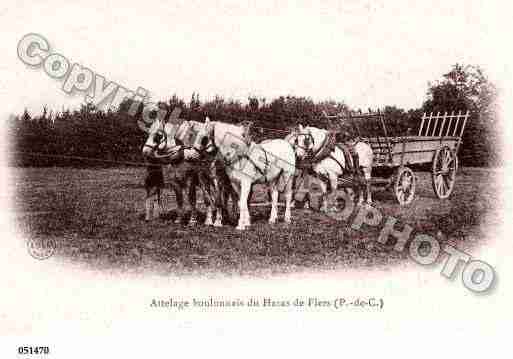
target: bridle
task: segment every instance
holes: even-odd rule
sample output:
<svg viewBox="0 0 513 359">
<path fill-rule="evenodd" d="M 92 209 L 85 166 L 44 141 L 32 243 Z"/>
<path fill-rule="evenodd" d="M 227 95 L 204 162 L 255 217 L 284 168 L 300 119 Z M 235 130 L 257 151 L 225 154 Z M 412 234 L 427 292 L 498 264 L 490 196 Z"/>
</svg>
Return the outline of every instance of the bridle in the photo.
<svg viewBox="0 0 513 359">
<path fill-rule="evenodd" d="M 313 149 L 315 146 L 315 141 L 313 135 L 309 132 L 305 133 L 298 133 L 294 134 L 295 139 L 294 140 L 294 147 L 304 150 L 307 154 L 308 155 L 312 155 L 313 153 Z M 303 136 L 307 137 L 304 142 L 311 140 L 311 147 L 308 143 L 306 146 L 299 145 L 299 138 L 300 137 Z"/>
<path fill-rule="evenodd" d="M 155 145 L 150 145 L 146 143 L 144 143 L 143 148 L 146 147 L 151 148 L 154 152 L 163 142 L 167 143 L 167 135 L 164 129 L 164 123 L 161 121 L 159 121 L 160 125 L 161 125 L 159 129 L 153 134 Z"/>
<path fill-rule="evenodd" d="M 151 148 L 153 152 L 153 158 L 158 159 L 163 159 L 171 157 L 177 154 L 177 150 L 170 150 L 166 152 L 159 153 L 158 149 L 163 143 L 167 144 L 168 139 L 168 135 L 165 131 L 165 126 L 163 121 L 159 121 L 160 123 L 160 128 L 153 134 L 154 138 L 154 145 L 150 145 L 146 143 L 142 146 L 145 147 Z"/>
<path fill-rule="evenodd" d="M 187 147 L 197 152 L 200 156 L 211 155 L 212 153 L 216 153 L 218 149 L 213 140 L 210 139 L 210 135 L 204 136 L 201 140 L 200 148 L 195 147 L 197 146 L 193 146 Z"/>
<path fill-rule="evenodd" d="M 205 136 L 201 139 L 200 148 L 199 148 L 194 144 L 191 146 L 183 146 L 184 150 L 185 149 L 193 150 L 199 154 L 199 158 L 193 160 L 196 162 L 201 161 L 206 159 L 210 160 L 217 155 L 218 149 L 214 142 L 214 126 L 211 131 L 210 129 Z"/>
<path fill-rule="evenodd" d="M 218 154 L 219 150 L 218 146 L 215 143 L 215 126 L 211 126 L 213 127 L 208 131 L 206 136 L 201 139 L 200 149 L 193 145 L 192 149 L 199 153 L 200 157 L 215 156 Z M 226 166 L 230 167 L 241 159 L 245 157 L 251 159 L 245 154 L 237 154 L 236 158 L 230 161 L 222 156 L 220 157 Z M 245 139 L 245 143 L 249 148 L 250 143 Z"/>
</svg>

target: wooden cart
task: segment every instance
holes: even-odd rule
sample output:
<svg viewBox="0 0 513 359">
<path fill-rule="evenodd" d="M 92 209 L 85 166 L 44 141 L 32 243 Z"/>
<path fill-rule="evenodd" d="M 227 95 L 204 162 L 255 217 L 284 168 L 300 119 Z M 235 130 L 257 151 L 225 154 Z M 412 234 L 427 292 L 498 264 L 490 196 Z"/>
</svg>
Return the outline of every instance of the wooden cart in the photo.
<svg viewBox="0 0 513 359">
<path fill-rule="evenodd" d="M 378 112 L 367 114 L 354 114 L 342 116 L 330 116 L 351 124 L 356 130 L 361 139 L 368 142 L 373 149 L 374 157 L 371 183 L 373 187 L 392 188 L 398 202 L 402 205 L 410 204 L 414 198 L 417 180 L 413 170 L 421 165 L 431 164 L 432 187 L 438 199 L 444 199 L 450 196 L 454 188 L 458 166 L 458 151 L 462 141 L 462 136 L 470 113 L 463 113 L 428 114 L 424 113 L 416 136 L 389 136 L 383 113 Z M 365 127 L 361 122 L 365 120 Z M 372 122 L 374 126 L 367 126 Z"/>
</svg>

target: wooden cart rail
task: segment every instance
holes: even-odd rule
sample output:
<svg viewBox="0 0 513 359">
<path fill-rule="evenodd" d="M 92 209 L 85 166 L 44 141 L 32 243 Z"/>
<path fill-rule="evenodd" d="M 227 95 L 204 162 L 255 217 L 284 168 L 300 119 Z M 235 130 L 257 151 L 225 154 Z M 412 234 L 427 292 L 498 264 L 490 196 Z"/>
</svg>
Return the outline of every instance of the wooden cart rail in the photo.
<svg viewBox="0 0 513 359">
<path fill-rule="evenodd" d="M 424 112 L 418 132 L 418 136 L 429 137 L 457 137 L 458 141 L 455 148 L 455 152 L 457 153 L 461 144 L 461 140 L 470 112 L 468 111 L 463 114 L 460 110 L 456 115 L 454 111 L 450 114 L 446 112 L 442 115 L 439 111 L 436 116 L 432 113 L 428 115 Z"/>
<path fill-rule="evenodd" d="M 439 112 L 435 115 L 432 113 L 428 115 L 424 112 L 422 119 L 420 127 L 419 126 L 418 136 L 452 136 L 461 137 L 463 133 L 469 114 L 468 110 L 464 115 L 460 110 L 456 115 L 453 111 L 450 115 L 446 111 L 444 115 Z M 461 126 L 459 120 L 463 120 Z M 458 132 L 458 127 L 460 124 L 459 130 Z"/>
<path fill-rule="evenodd" d="M 377 142 L 375 138 L 364 138 L 370 144 L 374 154 L 373 166 L 378 167 L 384 166 L 393 167 L 404 165 L 420 164 L 432 162 L 435 150 L 443 146 L 448 146 L 451 150 L 455 151 L 460 137 L 414 136 L 406 136 L 402 137 L 389 138 L 390 148 L 382 142 Z"/>
</svg>

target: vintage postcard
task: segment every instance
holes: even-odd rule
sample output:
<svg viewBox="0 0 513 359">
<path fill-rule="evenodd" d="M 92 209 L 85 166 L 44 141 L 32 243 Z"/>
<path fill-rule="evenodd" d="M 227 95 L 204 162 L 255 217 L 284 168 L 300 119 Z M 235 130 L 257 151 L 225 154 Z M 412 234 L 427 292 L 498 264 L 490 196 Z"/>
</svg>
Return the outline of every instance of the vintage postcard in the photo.
<svg viewBox="0 0 513 359">
<path fill-rule="evenodd" d="M 214 357 L 312 357 L 389 355 L 394 357 L 477 356 L 508 357 L 507 324 L 511 323 L 511 224 L 512 65 L 509 44 L 510 4 L 473 1 L 294 1 L 73 1 L 11 1 L 0 5 L 2 63 L 0 73 L 2 151 L 0 351 L 1 358 Z"/>
</svg>

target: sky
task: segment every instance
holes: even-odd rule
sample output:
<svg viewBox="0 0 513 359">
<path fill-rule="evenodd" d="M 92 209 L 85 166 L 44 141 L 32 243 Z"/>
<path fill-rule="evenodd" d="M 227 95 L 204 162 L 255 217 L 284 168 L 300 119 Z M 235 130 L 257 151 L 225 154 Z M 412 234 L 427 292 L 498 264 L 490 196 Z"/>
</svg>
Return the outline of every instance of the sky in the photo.
<svg viewBox="0 0 513 359">
<path fill-rule="evenodd" d="M 150 91 L 152 100 L 168 99 L 173 93 L 188 100 L 193 92 L 199 92 L 201 101 L 217 95 L 245 101 L 249 95 L 270 99 L 282 95 L 308 96 L 316 100 L 331 99 L 344 102 L 354 108 L 373 108 L 394 105 L 408 109 L 419 107 L 426 98 L 428 82 L 437 80 L 456 63 L 481 65 L 493 80 L 502 78 L 509 69 L 499 54 L 498 41 L 507 40 L 508 32 L 500 30 L 511 14 L 511 5 L 477 1 L 434 1 L 417 3 L 409 1 L 320 1 L 313 2 L 261 1 L 117 1 L 49 1 L 20 1 L 0 5 L 0 49 L 3 55 L 0 65 L 0 96 L 3 105 L 0 114 L 20 113 L 25 107 L 34 112 L 40 112 L 44 104 L 55 110 L 77 106 L 84 101 L 84 94 L 67 95 L 62 90 L 62 81 L 51 78 L 40 68 L 29 68 L 17 56 L 18 41 L 27 33 L 39 33 L 48 40 L 51 52 L 56 52 L 129 89 L 145 88 Z"/>
</svg>

